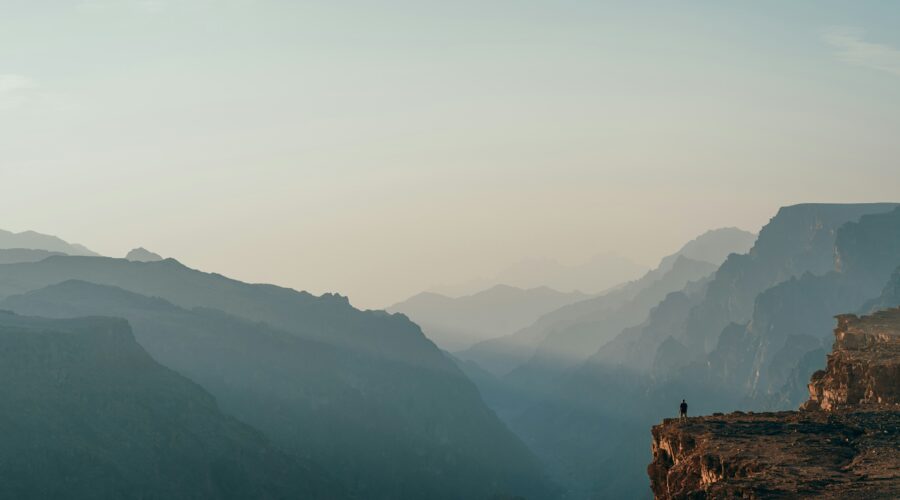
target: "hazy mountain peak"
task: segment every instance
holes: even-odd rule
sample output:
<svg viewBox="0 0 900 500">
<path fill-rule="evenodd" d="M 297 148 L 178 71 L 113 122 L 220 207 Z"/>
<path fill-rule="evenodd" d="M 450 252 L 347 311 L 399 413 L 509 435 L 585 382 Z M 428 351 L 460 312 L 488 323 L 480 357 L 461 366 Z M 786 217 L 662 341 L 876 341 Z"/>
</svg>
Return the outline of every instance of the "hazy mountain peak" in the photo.
<svg viewBox="0 0 900 500">
<path fill-rule="evenodd" d="M 732 253 L 747 253 L 755 242 L 757 235 L 751 232 L 745 231 L 735 227 L 727 227 L 707 231 L 684 245 L 679 254 L 695 260 L 700 260 L 719 265 Z"/>
<path fill-rule="evenodd" d="M 138 261 L 142 262 L 159 261 L 164 260 L 161 256 L 142 247 L 137 248 L 133 249 L 124 257 L 130 261 Z"/>
<path fill-rule="evenodd" d="M 98 254 L 88 249 L 82 245 L 67 242 L 56 236 L 43 234 L 30 230 L 16 233 L 0 229 L 0 248 L 5 249 L 23 249 L 42 250 L 50 252 L 58 252 L 70 255 L 83 256 L 97 256 Z"/>
<path fill-rule="evenodd" d="M 541 315 L 564 305 L 582 300 L 588 296 L 579 292 L 562 292 L 546 286 L 540 286 L 526 289 L 506 284 L 497 284 L 478 292 L 454 298 L 432 292 L 423 292 L 390 307 L 388 311 L 402 313 L 421 326 L 426 336 L 445 349 L 456 350 L 469 347 L 473 343 L 509 334 L 531 323 Z"/>
<path fill-rule="evenodd" d="M 432 287 L 429 291 L 457 298 L 477 293 L 501 284 L 514 288 L 529 290 L 544 287 L 565 293 L 580 291 L 591 293 L 601 292 L 621 283 L 636 279 L 648 269 L 628 258 L 612 252 L 608 252 L 595 255 L 580 263 L 566 264 L 554 259 L 545 257 L 528 259 L 510 265 L 492 276 L 477 279 L 462 283 Z"/>
</svg>

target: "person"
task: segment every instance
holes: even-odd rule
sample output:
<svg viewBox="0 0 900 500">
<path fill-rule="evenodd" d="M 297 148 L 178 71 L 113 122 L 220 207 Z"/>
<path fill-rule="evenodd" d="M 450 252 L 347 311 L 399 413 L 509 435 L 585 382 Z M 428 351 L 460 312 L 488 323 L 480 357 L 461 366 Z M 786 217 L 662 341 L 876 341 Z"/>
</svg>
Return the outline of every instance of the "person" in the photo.
<svg viewBox="0 0 900 500">
<path fill-rule="evenodd" d="M 687 418 L 687 412 L 688 406 L 685 400 L 683 399 L 680 405 L 680 418 L 682 419 Z"/>
</svg>

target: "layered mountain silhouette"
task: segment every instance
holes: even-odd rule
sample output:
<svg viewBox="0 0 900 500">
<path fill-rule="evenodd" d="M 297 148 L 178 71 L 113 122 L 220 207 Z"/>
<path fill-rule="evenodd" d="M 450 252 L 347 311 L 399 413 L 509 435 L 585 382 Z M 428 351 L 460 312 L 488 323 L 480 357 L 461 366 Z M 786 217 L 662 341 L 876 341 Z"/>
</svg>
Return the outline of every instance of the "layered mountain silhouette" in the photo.
<svg viewBox="0 0 900 500">
<path fill-rule="evenodd" d="M 483 403 L 476 388 L 455 365 L 404 316 L 353 309 L 345 297 L 333 295 L 316 296 L 270 285 L 252 285 L 187 268 L 171 258 L 153 263 L 94 257 L 53 256 L 40 262 L 0 265 L 0 296 L 4 297 L 4 308 L 26 313 L 60 317 L 100 314 L 124 317 L 134 325 L 135 338 L 157 361 L 191 379 L 215 396 L 225 411 L 262 431 L 273 443 L 294 456 L 310 460 L 340 479 L 349 495 L 360 498 L 481 498 L 528 493 L 530 498 L 550 498 L 554 492 L 531 453 Z"/>
<path fill-rule="evenodd" d="M 518 288 L 529 289 L 547 287 L 564 292 L 581 292 L 591 294 L 598 293 L 620 284 L 636 278 L 646 271 L 646 267 L 636 263 L 626 257 L 613 253 L 606 253 L 595 256 L 583 264 L 567 265 L 552 259 L 533 259 L 516 263 L 491 276 L 458 284 L 433 287 L 430 292 L 451 297 L 460 297 L 475 294 L 499 284 L 504 284 Z"/>
<path fill-rule="evenodd" d="M 725 228 L 707 232 L 687 244 L 677 252 L 662 259 L 658 267 L 636 280 L 597 297 L 574 303 L 544 315 L 531 325 L 505 337 L 486 341 L 458 354 L 461 359 L 473 361 L 495 375 L 504 376 L 530 359 L 536 373 L 534 377 L 520 370 L 525 378 L 544 378 L 546 370 L 557 372 L 577 364 L 587 358 L 624 328 L 641 322 L 647 314 L 667 293 L 680 290 L 689 282 L 701 279 L 715 271 L 717 265 L 731 253 L 746 252 L 754 239 L 754 234 L 731 228 Z M 718 259 L 712 262 L 696 260 L 690 256 Z"/>
<path fill-rule="evenodd" d="M 749 253 L 730 255 L 712 276 L 665 295 L 642 322 L 623 330 L 586 361 L 566 371 L 523 410 L 513 414 L 499 410 L 514 428 L 551 467 L 552 473 L 574 497 L 631 497 L 646 494 L 645 466 L 649 460 L 645 426 L 677 411 L 677 402 L 686 397 L 694 415 L 734 409 L 787 409 L 798 405 L 798 382 L 822 367 L 833 316 L 844 311 L 884 305 L 891 301 L 891 277 L 900 264 L 900 210 L 893 204 L 830 205 L 810 204 L 782 208 L 762 231 Z"/>
<path fill-rule="evenodd" d="M 0 229 L 0 249 L 21 249 L 44 250 L 51 252 L 56 252 L 69 255 L 84 256 L 96 256 L 98 254 L 79 244 L 69 243 L 55 236 L 43 234 L 32 231 L 27 231 L 16 233 Z"/>
<path fill-rule="evenodd" d="M 456 351 L 470 347 L 474 343 L 510 334 L 531 324 L 542 315 L 574 302 L 583 300 L 589 296 L 579 292 L 564 293 L 545 287 L 523 289 L 505 285 L 498 285 L 472 295 L 455 298 L 430 292 L 421 293 L 388 308 L 388 312 L 401 312 L 421 326 L 426 336 L 445 350 Z"/>
<path fill-rule="evenodd" d="M 0 455 L 0 497 L 319 498 L 633 498 L 647 495 L 648 425 L 676 412 L 679 400 L 688 399 L 692 414 L 740 409 L 757 411 L 793 408 L 806 397 L 810 375 L 824 365 L 834 315 L 853 310 L 865 314 L 900 305 L 900 209 L 897 204 L 803 204 L 780 209 L 757 237 L 733 228 L 707 232 L 663 260 L 643 277 L 590 297 L 544 288 L 495 287 L 462 297 L 421 294 L 395 306 L 402 314 L 357 310 L 341 295 L 317 296 L 271 285 L 246 283 L 192 269 L 149 252 L 133 252 L 128 259 L 65 255 L 65 250 L 17 245 L 0 251 L 0 311 L 0 346 L 0 367 L 5 381 L 0 408 L 0 429 L 9 439 Z M 498 336 L 450 354 L 440 350 L 426 335 L 448 350 L 488 336 Z"/>
<path fill-rule="evenodd" d="M 0 249 L 0 264 L 35 262 L 39 261 L 54 255 L 65 255 L 64 253 L 38 249 L 16 248 L 11 248 L 7 249 Z"/>
<path fill-rule="evenodd" d="M 220 411 L 213 397 L 194 383 L 157 363 L 136 343 L 125 320 L 97 317 L 57 320 L 20 316 L 0 311 L 0 403 L 0 430 L 4 437 L 0 453 L 0 498 L 165 498 L 178 499 L 201 498 L 345 498 L 345 493 L 326 473 L 280 451 L 257 431 Z"/>
</svg>

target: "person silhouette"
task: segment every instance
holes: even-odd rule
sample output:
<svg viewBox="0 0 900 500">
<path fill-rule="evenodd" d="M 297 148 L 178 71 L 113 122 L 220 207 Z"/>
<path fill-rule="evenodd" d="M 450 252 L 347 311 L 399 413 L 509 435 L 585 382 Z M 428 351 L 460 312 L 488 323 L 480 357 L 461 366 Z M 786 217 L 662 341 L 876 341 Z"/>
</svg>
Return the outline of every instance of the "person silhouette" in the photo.
<svg viewBox="0 0 900 500">
<path fill-rule="evenodd" d="M 680 418 L 683 419 L 687 418 L 687 412 L 688 406 L 685 400 L 683 399 L 680 405 Z"/>
</svg>

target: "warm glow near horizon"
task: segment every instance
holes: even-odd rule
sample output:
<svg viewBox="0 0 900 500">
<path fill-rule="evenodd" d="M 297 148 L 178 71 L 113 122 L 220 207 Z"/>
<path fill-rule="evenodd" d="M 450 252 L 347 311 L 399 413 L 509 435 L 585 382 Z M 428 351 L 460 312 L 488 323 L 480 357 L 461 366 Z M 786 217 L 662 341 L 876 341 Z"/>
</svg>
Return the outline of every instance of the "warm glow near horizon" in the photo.
<svg viewBox="0 0 900 500">
<path fill-rule="evenodd" d="M 360 307 L 383 307 L 427 288 L 488 276 L 517 261 L 545 257 L 574 264 L 613 251 L 648 267 L 706 229 L 733 226 L 756 232 L 781 206 L 805 202 L 897 201 L 900 190 L 900 5 L 875 2 L 757 2 L 736 5 L 612 2 L 362 2 L 211 0 L 94 0 L 54 2 L 54 8 L 13 0 L 0 3 L 0 229 L 46 232 L 116 257 L 139 245 L 199 269 L 321 293 L 335 290 Z"/>
</svg>

